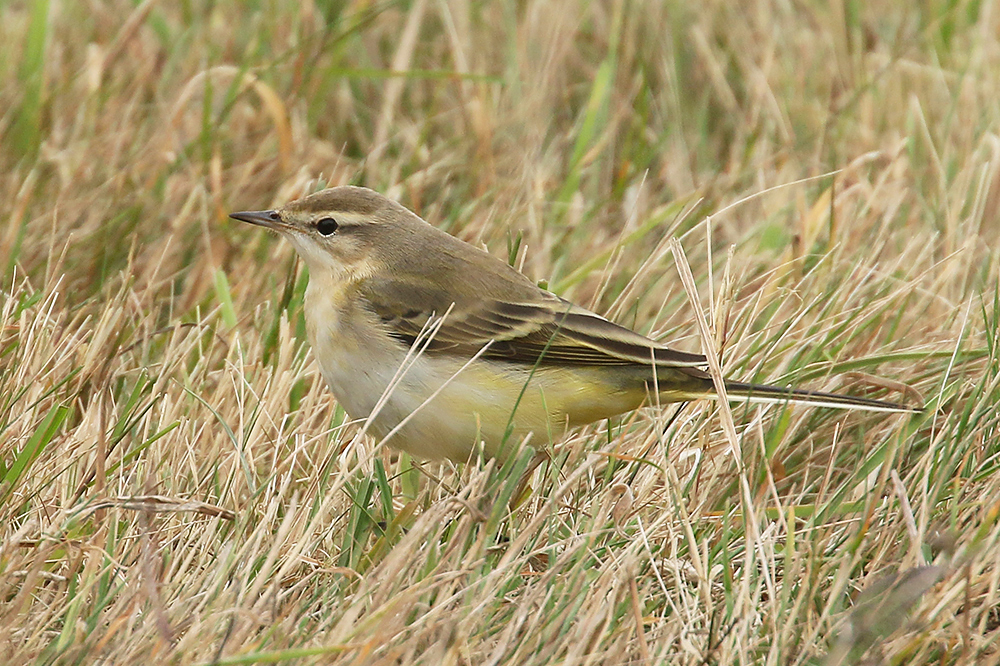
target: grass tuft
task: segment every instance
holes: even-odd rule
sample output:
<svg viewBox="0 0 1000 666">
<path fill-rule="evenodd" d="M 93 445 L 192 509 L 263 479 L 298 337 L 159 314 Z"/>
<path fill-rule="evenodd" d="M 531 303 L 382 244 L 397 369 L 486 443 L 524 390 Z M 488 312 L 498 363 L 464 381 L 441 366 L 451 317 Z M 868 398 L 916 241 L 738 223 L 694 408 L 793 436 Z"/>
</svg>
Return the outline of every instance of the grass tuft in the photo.
<svg viewBox="0 0 1000 666">
<path fill-rule="evenodd" d="M 0 641 L 7 663 L 378 663 L 975 664 L 996 662 L 1000 643 L 1000 415 L 999 107 L 1000 46 L 993 16 L 981 3 L 928 2 L 776 7 L 766 3 L 428 2 L 58 2 L 0 3 Z M 528 452 L 503 467 L 419 462 L 368 441 L 328 393 L 306 343 L 302 304 L 308 276 L 285 243 L 226 219 L 229 211 L 268 208 L 330 183 L 374 186 L 465 241 L 482 244 L 542 285 L 644 333 L 694 352 L 707 338 L 727 376 L 927 403 L 926 414 L 902 418 L 797 408 L 732 406 L 732 424 L 713 402 L 650 408 L 571 433 L 536 467 Z M 691 268 L 684 288 L 675 258 Z"/>
</svg>

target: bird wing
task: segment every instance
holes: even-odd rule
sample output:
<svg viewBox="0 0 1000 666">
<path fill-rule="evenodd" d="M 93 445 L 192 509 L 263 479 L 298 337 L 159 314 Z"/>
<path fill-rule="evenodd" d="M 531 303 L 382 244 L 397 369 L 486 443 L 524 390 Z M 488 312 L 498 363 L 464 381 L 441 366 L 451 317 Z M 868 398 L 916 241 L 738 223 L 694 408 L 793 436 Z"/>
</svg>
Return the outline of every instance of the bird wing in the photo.
<svg viewBox="0 0 1000 666">
<path fill-rule="evenodd" d="M 430 296 L 426 292 L 412 298 L 412 283 L 395 289 L 383 283 L 380 287 L 363 293 L 366 302 L 392 336 L 411 346 L 418 339 L 427 340 L 426 352 L 472 356 L 490 344 L 481 355 L 486 358 L 533 365 L 651 365 L 674 367 L 691 367 L 705 364 L 705 356 L 673 350 L 541 289 L 532 298 L 515 301 L 485 297 L 480 299 L 467 298 L 460 302 Z M 414 303 L 436 304 L 436 307 L 414 307 Z"/>
</svg>

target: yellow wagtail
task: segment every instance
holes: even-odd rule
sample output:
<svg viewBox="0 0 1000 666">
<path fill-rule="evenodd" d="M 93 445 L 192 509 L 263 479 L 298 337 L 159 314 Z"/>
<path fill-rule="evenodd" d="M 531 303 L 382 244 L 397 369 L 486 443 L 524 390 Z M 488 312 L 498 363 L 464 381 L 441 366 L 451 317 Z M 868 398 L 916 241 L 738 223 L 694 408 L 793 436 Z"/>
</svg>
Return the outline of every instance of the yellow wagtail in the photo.
<svg viewBox="0 0 1000 666">
<path fill-rule="evenodd" d="M 336 186 L 273 210 L 232 213 L 230 217 L 278 232 L 289 240 L 310 268 L 305 303 L 308 336 L 323 375 L 338 401 L 353 419 L 368 419 L 370 432 L 419 457 L 465 460 L 481 441 L 487 455 L 502 455 L 531 433 L 547 439 L 570 428 L 634 410 L 647 401 L 678 402 L 716 394 L 702 355 L 675 351 L 544 290 L 503 261 L 436 228 L 401 205 L 367 188 Z M 872 399 L 726 380 L 729 398 L 774 403 L 795 402 L 830 407 L 888 412 L 917 412 L 921 409 Z"/>
</svg>

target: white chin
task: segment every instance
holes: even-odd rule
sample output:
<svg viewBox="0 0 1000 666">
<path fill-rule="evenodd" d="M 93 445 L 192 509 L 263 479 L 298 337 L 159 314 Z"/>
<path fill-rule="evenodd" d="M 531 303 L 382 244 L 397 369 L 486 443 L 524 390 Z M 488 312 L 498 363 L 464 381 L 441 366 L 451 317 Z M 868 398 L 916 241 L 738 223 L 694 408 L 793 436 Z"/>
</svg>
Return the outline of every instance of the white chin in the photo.
<svg viewBox="0 0 1000 666">
<path fill-rule="evenodd" d="M 332 267 L 333 261 L 329 254 L 310 239 L 302 236 L 296 233 L 291 234 L 287 234 L 286 237 L 313 272 L 317 268 L 321 268 Z"/>
</svg>

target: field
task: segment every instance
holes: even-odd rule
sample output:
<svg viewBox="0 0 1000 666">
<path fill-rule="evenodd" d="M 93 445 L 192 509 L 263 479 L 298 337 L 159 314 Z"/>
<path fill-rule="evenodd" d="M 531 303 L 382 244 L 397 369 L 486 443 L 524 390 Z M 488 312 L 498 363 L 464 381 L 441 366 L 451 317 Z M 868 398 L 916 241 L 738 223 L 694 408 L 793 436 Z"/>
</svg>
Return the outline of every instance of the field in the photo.
<svg viewBox="0 0 1000 666">
<path fill-rule="evenodd" d="M 1000 664 L 1000 282 L 1000 10 L 986 1 L 812 3 L 540 0 L 303 1 L 7 0 L 0 5 L 0 651 L 5 664 L 718 664 Z M 649 408 L 579 430 L 550 446 L 551 460 L 527 473 L 528 454 L 506 465 L 415 461 L 363 436 L 328 393 L 305 339 L 302 300 L 308 276 L 287 242 L 228 219 L 229 211 L 271 208 L 330 184 L 372 186 L 463 240 L 482 245 L 564 297 L 684 351 L 712 351 L 729 376 L 927 405 L 916 416 L 705 402 Z"/>
</svg>

